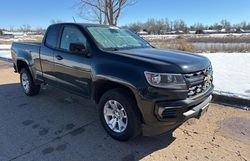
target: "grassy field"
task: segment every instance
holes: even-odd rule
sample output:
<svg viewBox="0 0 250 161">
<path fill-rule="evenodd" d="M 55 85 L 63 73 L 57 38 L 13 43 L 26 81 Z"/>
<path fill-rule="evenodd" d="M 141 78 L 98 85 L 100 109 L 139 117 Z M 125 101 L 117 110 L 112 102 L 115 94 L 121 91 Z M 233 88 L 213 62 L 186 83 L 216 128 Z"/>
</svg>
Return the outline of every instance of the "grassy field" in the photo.
<svg viewBox="0 0 250 161">
<path fill-rule="evenodd" d="M 236 35 L 209 35 L 203 34 L 205 35 L 176 35 L 156 36 L 157 35 L 151 36 L 152 35 L 143 36 L 144 39 L 154 46 L 160 48 L 170 49 L 174 49 L 193 52 L 199 52 L 197 53 L 205 52 L 207 53 L 212 52 L 210 53 L 219 52 L 230 52 L 228 53 L 237 52 L 250 52 L 250 35 L 248 34 Z M 192 45 L 198 43 L 202 43 L 203 47 L 198 45 Z"/>
</svg>

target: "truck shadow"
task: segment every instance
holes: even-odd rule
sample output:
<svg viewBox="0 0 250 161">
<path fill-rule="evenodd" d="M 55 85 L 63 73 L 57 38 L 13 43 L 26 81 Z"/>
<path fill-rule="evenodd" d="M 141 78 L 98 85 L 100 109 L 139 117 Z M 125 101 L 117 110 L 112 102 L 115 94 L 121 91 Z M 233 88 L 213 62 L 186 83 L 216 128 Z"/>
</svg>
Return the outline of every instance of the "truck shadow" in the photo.
<svg viewBox="0 0 250 161">
<path fill-rule="evenodd" d="M 5 127 L 0 129 L 0 134 L 5 137 L 0 137 L 0 143 L 2 138 L 5 138 L 4 144 L 0 145 L 0 156 L 7 156 L 4 160 L 8 160 L 15 156 L 23 155 L 23 157 L 30 155 L 34 158 L 45 160 L 53 156 L 56 158 L 62 158 L 59 160 L 64 160 L 66 155 L 70 153 L 71 160 L 79 160 L 79 155 L 84 156 L 84 160 L 117 160 L 128 161 L 139 160 L 157 151 L 167 147 L 175 140 L 171 132 L 163 135 L 151 137 L 139 137 L 127 142 L 118 142 L 109 137 L 103 129 L 99 121 L 96 106 L 92 102 L 77 96 L 72 95 L 52 87 L 44 86 L 38 96 L 32 97 L 28 97 L 23 93 L 19 83 L 12 84 L 6 84 L 0 85 L 0 99 L 1 103 L 0 108 L 0 113 L 5 113 L 0 119 L 0 127 Z M 65 153 L 65 155 L 54 150 L 51 150 L 55 144 L 58 145 L 64 145 L 62 149 Z M 13 148 L 10 140 L 18 140 Z M 6 149 L 12 149 L 11 153 Z M 17 131 L 19 135 L 15 135 Z"/>
<path fill-rule="evenodd" d="M 141 137 L 143 136 L 138 137 L 133 140 L 129 141 L 128 145 L 129 143 L 132 149 L 133 147 L 134 149 L 134 150 L 131 154 L 125 155 L 127 156 L 122 157 L 122 160 L 140 160 L 159 150 L 166 148 L 176 139 L 172 134 L 173 134 L 172 132 L 168 132 L 168 133 L 157 136 L 151 137 Z M 133 159 L 127 159 L 129 158 L 135 158 Z"/>
</svg>

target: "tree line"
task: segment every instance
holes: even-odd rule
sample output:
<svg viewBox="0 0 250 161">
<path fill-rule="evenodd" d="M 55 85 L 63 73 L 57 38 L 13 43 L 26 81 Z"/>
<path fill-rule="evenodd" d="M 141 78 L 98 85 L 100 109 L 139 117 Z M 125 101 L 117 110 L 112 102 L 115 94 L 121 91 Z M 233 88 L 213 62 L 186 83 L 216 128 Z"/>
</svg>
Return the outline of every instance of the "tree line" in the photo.
<svg viewBox="0 0 250 161">
<path fill-rule="evenodd" d="M 149 19 L 145 22 L 137 22 L 126 25 L 123 27 L 126 27 L 137 33 L 143 31 L 148 32 L 148 34 L 163 34 L 170 33 L 174 31 L 177 32 L 188 33 L 188 31 L 203 32 L 201 31 L 208 30 L 215 30 L 219 31 L 223 29 L 226 32 L 234 31 L 235 32 L 242 32 L 245 30 L 250 30 L 250 22 L 244 22 L 246 21 L 237 24 L 233 24 L 229 22 L 230 21 L 224 19 L 219 22 L 215 23 L 211 25 L 205 25 L 201 23 L 196 23 L 192 25 L 187 25 L 184 20 L 177 20 L 171 21 L 167 18 L 158 20 L 160 19 L 150 18 L 152 19 Z"/>
<path fill-rule="evenodd" d="M 139 22 L 131 23 L 127 25 L 123 26 L 124 27 L 128 28 L 133 31 L 138 33 L 139 32 L 144 31 L 148 33 L 149 34 L 163 34 L 170 33 L 174 31 L 177 33 L 180 32 L 184 33 L 188 33 L 190 31 L 194 31 L 200 33 L 203 31 L 208 30 L 212 30 L 219 31 L 223 29 L 224 29 L 225 32 L 229 32 L 233 30 L 233 32 L 243 32 L 247 30 L 250 31 L 250 22 L 243 21 L 243 22 L 237 24 L 233 24 L 231 23 L 227 20 L 222 20 L 219 22 L 215 23 L 211 25 L 205 25 L 201 23 L 196 23 L 192 25 L 187 25 L 184 20 L 177 20 L 171 21 L 167 18 L 158 20 L 159 19 L 152 18 L 143 23 Z M 8 30 L 13 31 L 29 32 L 34 31 L 38 33 L 44 34 L 46 30 L 47 29 L 45 29 L 41 27 L 37 27 L 36 29 L 32 29 L 31 25 L 25 24 L 15 29 L 11 28 Z M 49 22 L 52 24 L 64 22 L 61 20 L 57 20 L 53 19 Z M 3 34 L 2 31 L 0 28 L 0 35 Z"/>
</svg>

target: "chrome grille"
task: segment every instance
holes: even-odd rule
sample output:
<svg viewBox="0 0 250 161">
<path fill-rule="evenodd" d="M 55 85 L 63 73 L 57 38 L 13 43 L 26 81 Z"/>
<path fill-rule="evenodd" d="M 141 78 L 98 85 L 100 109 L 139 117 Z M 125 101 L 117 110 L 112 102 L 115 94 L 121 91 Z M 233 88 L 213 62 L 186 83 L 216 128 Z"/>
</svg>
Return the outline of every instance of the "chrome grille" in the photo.
<svg viewBox="0 0 250 161">
<path fill-rule="evenodd" d="M 188 88 L 188 98 L 192 98 L 196 96 L 204 93 L 208 90 L 209 90 L 212 85 L 213 77 L 212 67 L 210 65 L 209 67 L 203 70 L 192 73 L 184 74 L 184 76 L 187 82 Z"/>
</svg>

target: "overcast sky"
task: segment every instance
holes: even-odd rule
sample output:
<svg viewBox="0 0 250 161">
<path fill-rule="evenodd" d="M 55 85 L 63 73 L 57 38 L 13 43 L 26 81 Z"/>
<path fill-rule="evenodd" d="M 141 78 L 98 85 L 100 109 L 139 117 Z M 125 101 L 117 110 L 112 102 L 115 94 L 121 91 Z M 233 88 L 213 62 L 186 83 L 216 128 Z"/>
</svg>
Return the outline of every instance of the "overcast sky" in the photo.
<svg viewBox="0 0 250 161">
<path fill-rule="evenodd" d="M 122 25 L 138 21 L 143 22 L 150 18 L 167 18 L 171 20 L 182 19 L 189 25 L 198 22 L 206 24 L 213 24 L 214 22 L 218 22 L 222 19 L 226 19 L 234 23 L 238 23 L 242 21 L 250 22 L 250 0 L 179 0 L 139 0 L 136 4 L 125 9 L 123 12 L 118 25 Z M 1 0 L 0 5 L 0 28 L 20 27 L 23 24 L 30 24 L 33 28 L 40 27 L 47 27 L 52 19 L 59 19 L 68 22 L 73 22 L 73 15 L 78 22 L 84 22 L 84 20 L 79 18 L 77 7 L 77 0 Z"/>
</svg>

